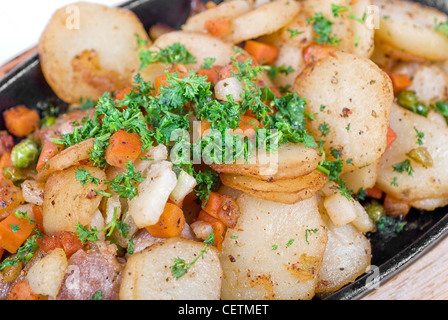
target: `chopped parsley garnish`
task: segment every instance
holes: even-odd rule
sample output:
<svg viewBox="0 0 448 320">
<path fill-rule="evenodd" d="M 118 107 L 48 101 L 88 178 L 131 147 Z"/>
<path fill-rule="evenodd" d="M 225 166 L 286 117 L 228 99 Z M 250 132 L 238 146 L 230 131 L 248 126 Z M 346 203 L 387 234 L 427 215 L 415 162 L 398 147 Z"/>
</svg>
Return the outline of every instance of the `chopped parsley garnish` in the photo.
<svg viewBox="0 0 448 320">
<path fill-rule="evenodd" d="M 145 181 L 145 177 L 142 177 L 140 172 L 135 172 L 135 167 L 130 160 L 126 165 L 127 171 L 122 174 L 117 175 L 113 180 L 108 180 L 105 182 L 110 184 L 110 188 L 116 192 L 121 198 L 125 198 L 132 199 L 138 195 L 138 190 L 136 186 L 136 183 Z"/>
<path fill-rule="evenodd" d="M 448 20 L 444 21 L 446 22 L 440 22 L 439 24 L 436 17 L 434 21 L 435 25 L 435 30 L 441 33 L 447 37 L 448 37 Z"/>
<path fill-rule="evenodd" d="M 185 260 L 178 257 L 174 258 L 174 263 L 175 264 L 170 267 L 173 277 L 177 280 L 179 279 L 186 274 L 193 265 L 207 252 L 209 244 L 210 245 L 214 245 L 215 237 L 214 232 L 213 230 L 205 241 L 204 240 L 205 245 L 204 247 L 201 251 L 192 262 L 188 263 Z"/>
<path fill-rule="evenodd" d="M 342 13 L 350 11 L 350 7 L 345 5 L 343 5 L 331 4 L 331 8 L 333 16 L 335 17 L 339 17 L 341 13 Z"/>
<path fill-rule="evenodd" d="M 94 242 L 99 240 L 98 235 L 103 232 L 110 231 L 106 234 L 110 237 L 116 228 L 122 237 L 126 238 L 130 228 L 130 226 L 122 222 L 117 220 L 117 208 L 115 208 L 113 218 L 110 224 L 104 228 L 99 231 L 95 226 L 90 230 L 78 223 L 76 226 L 76 231 L 75 233 L 83 244 L 89 241 Z"/>
<path fill-rule="evenodd" d="M 30 261 L 34 254 L 39 248 L 37 240 L 42 235 L 38 232 L 26 240 L 24 244 L 18 249 L 16 255 L 9 257 L 5 258 L 0 265 L 0 271 L 4 269 L 9 266 L 17 266 L 19 261 L 23 263 L 26 263 Z"/>
<path fill-rule="evenodd" d="M 307 22 L 312 25 L 314 32 L 318 37 L 313 39 L 319 44 L 327 43 L 335 46 L 340 44 L 341 39 L 331 36 L 332 32 L 332 26 L 334 23 L 323 16 L 322 13 L 318 13 L 313 17 L 307 19 Z"/>
<path fill-rule="evenodd" d="M 286 247 L 289 247 L 293 244 L 295 240 L 294 239 L 290 239 L 286 244 Z"/>
<path fill-rule="evenodd" d="M 287 30 L 289 33 L 290 34 L 289 39 L 291 39 L 298 35 L 302 34 L 303 33 L 305 32 L 303 31 L 296 30 L 294 29 L 290 29 L 288 28 Z"/>
<path fill-rule="evenodd" d="M 268 76 L 269 76 L 272 80 L 276 78 L 278 74 L 283 74 L 288 75 L 293 72 L 296 71 L 290 66 L 283 65 L 279 66 L 266 66 L 268 70 L 267 71 Z"/>
<path fill-rule="evenodd" d="M 411 163 L 409 159 L 407 159 L 399 163 L 392 165 L 394 171 L 401 173 L 406 173 L 410 176 L 412 176 L 414 171 Z"/>
<path fill-rule="evenodd" d="M 175 64 L 179 63 L 184 64 L 191 64 L 196 63 L 196 59 L 185 47 L 185 46 L 179 43 L 174 43 L 173 45 L 169 46 L 158 51 L 153 51 L 146 49 L 141 49 L 139 53 L 139 58 L 141 63 L 140 70 L 144 70 L 148 65 L 156 63 Z"/>
<path fill-rule="evenodd" d="M 389 184 L 392 186 L 398 187 L 397 177 L 394 177 L 391 183 Z"/>
<path fill-rule="evenodd" d="M 308 237 L 309 235 L 317 233 L 320 230 L 316 228 L 317 229 L 306 229 L 305 232 L 305 239 L 308 245 L 309 243 L 310 245 Z"/>
<path fill-rule="evenodd" d="M 201 66 L 202 69 L 212 69 L 214 62 L 215 64 L 216 58 L 206 57 L 205 59 L 204 57 L 204 62 Z"/>
<path fill-rule="evenodd" d="M 16 218 L 20 219 L 24 219 L 28 221 L 29 224 L 35 224 L 35 221 L 30 219 L 28 216 L 27 211 L 23 212 L 18 210 L 16 210 L 14 214 Z"/>
<path fill-rule="evenodd" d="M 75 176 L 76 180 L 80 182 L 82 186 L 85 186 L 90 183 L 98 185 L 100 181 L 99 180 L 99 179 L 94 177 L 91 173 L 84 168 L 80 169 L 77 169 L 75 173 Z"/>
<path fill-rule="evenodd" d="M 424 132 L 420 131 L 414 126 L 414 129 L 416 133 L 416 137 L 417 141 L 416 143 L 421 146 L 422 144 L 423 146 L 423 140 L 425 136 Z"/>
<path fill-rule="evenodd" d="M 329 125 L 325 122 L 321 124 L 320 124 L 318 128 L 318 129 L 321 133 L 322 136 L 326 136 L 330 133 L 330 129 Z"/>
<path fill-rule="evenodd" d="M 433 105 L 431 105 L 432 108 L 440 113 L 445 119 L 448 123 L 448 103 L 442 101 L 438 101 Z"/>
</svg>

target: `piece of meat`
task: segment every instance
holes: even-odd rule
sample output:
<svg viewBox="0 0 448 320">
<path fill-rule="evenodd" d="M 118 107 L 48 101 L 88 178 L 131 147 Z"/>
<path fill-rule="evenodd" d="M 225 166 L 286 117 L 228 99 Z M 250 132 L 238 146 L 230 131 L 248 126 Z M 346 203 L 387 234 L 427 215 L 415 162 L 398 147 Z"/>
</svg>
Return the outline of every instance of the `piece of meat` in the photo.
<svg viewBox="0 0 448 320">
<path fill-rule="evenodd" d="M 125 263 L 123 259 L 117 257 L 117 247 L 107 242 L 99 241 L 92 244 L 92 248 L 85 250 L 80 250 L 73 255 L 69 260 L 69 265 L 59 293 L 55 300 L 91 300 L 95 293 L 101 291 L 103 300 L 118 300 L 119 290 L 121 282 L 121 274 L 124 268 Z"/>
</svg>

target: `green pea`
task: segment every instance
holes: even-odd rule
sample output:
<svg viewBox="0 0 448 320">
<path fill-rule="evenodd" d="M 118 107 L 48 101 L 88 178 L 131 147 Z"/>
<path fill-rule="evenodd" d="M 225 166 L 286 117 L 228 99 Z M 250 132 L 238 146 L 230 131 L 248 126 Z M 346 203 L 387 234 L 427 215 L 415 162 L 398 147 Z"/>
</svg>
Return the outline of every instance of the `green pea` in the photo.
<svg viewBox="0 0 448 320">
<path fill-rule="evenodd" d="M 29 179 L 33 179 L 37 173 L 37 171 L 33 169 L 19 169 L 15 167 L 7 167 L 3 168 L 3 175 L 6 179 L 11 181 L 15 183 L 22 182 Z"/>
<path fill-rule="evenodd" d="M 53 116 L 48 116 L 43 119 L 42 120 L 41 126 L 42 128 L 46 128 L 51 126 L 55 123 L 57 118 Z"/>
<path fill-rule="evenodd" d="M 397 96 L 397 103 L 401 106 L 415 113 L 426 117 L 429 111 L 428 107 L 423 103 L 424 102 L 419 101 L 415 91 L 407 90 L 405 90 L 400 92 Z"/>
<path fill-rule="evenodd" d="M 364 207 L 367 213 L 371 219 L 376 225 L 385 214 L 385 210 L 383 206 L 377 201 L 376 200 L 372 200 L 372 201 L 364 205 Z"/>
<path fill-rule="evenodd" d="M 38 158 L 38 149 L 37 144 L 33 141 L 29 139 L 24 139 L 12 149 L 11 157 L 13 164 L 16 168 L 26 168 L 30 166 L 36 162 Z"/>
</svg>

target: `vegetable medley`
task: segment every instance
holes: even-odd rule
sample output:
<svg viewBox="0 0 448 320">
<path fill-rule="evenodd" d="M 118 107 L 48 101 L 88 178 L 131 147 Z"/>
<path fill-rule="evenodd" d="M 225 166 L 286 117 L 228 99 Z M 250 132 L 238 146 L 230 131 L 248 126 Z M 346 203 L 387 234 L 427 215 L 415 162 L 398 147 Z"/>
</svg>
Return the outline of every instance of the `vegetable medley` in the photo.
<svg viewBox="0 0 448 320">
<path fill-rule="evenodd" d="M 446 167 L 448 128 L 448 16 L 434 9 L 399 0 L 279 0 L 275 1 L 233 0 L 217 4 L 194 1 L 193 12 L 179 31 L 158 23 L 146 31 L 136 16 L 127 10 L 82 3 L 73 4 L 79 15 L 77 29 L 66 26 L 68 11 L 63 8 L 55 13 L 38 43 L 42 72 L 61 102 L 48 101 L 32 106 L 13 106 L 2 113 L 7 130 L 0 132 L 0 253 L 0 298 L 13 300 L 276 299 L 311 299 L 335 292 L 369 270 L 372 256 L 370 236 L 382 236 L 386 244 L 406 228 L 406 216 L 412 208 L 429 211 L 448 205 L 448 173 Z"/>
</svg>

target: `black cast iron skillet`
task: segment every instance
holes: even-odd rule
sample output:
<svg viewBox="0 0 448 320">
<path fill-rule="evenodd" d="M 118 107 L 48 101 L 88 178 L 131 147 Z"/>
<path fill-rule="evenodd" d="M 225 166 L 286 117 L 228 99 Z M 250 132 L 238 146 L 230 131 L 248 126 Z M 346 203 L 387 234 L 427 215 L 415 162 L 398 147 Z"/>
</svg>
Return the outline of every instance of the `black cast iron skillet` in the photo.
<svg viewBox="0 0 448 320">
<path fill-rule="evenodd" d="M 339 300 L 358 299 L 366 295 L 373 289 L 372 283 L 374 279 L 383 283 L 414 261 L 448 234 L 448 208 L 442 208 L 432 212 L 412 211 L 406 218 L 407 224 L 404 230 L 396 237 L 386 242 L 382 239 L 376 239 L 374 235 L 370 238 L 372 245 L 372 271 L 360 277 L 353 283 L 330 295 L 320 297 L 329 300 Z M 0 112 L 10 107 L 22 104 L 32 108 L 43 102 L 51 101 L 60 105 L 65 106 L 56 96 L 46 82 L 39 64 L 39 58 L 36 54 L 21 64 L 0 80 Z M 135 0 L 124 3 L 120 7 L 134 11 L 147 29 L 157 22 L 166 24 L 178 29 L 185 22 L 190 13 L 191 0 Z M 448 13 L 448 1 L 442 0 L 422 0 L 418 2 L 435 7 Z M 4 129 L 3 117 L 0 117 L 0 130 Z M 221 0 L 215 0 L 216 4 Z"/>
</svg>

